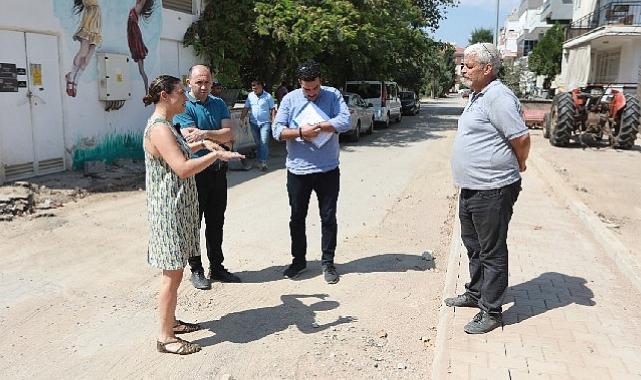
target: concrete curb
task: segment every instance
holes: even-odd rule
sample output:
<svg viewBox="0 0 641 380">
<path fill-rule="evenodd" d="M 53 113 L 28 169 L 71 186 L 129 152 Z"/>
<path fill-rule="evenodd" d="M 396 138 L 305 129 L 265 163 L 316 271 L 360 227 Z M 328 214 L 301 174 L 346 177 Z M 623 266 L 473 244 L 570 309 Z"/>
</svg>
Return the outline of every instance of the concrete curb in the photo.
<svg viewBox="0 0 641 380">
<path fill-rule="evenodd" d="M 578 199 L 574 192 L 556 171 L 550 163 L 536 153 L 532 153 L 529 163 L 539 172 L 541 176 L 552 188 L 554 192 L 571 211 L 578 216 L 582 223 L 592 234 L 595 239 L 602 247 L 605 253 L 613 260 L 617 267 L 636 288 L 641 293 L 641 263 L 621 241 L 613 232 L 609 230 L 593 211 L 588 208 L 583 202 Z"/>
<path fill-rule="evenodd" d="M 451 328 L 453 321 L 454 309 L 446 306 L 441 301 L 437 329 L 437 335 L 435 341 L 435 350 L 432 365 L 431 379 L 440 379 L 446 377 L 449 364 L 449 359 L 448 342 L 451 338 Z M 450 250 L 448 258 L 447 271 L 442 294 L 442 300 L 455 294 L 458 275 L 458 267 L 460 264 L 460 259 L 462 243 L 460 236 L 460 224 L 458 221 L 458 202 L 457 200 L 453 224 L 452 236 L 450 244 Z"/>
</svg>

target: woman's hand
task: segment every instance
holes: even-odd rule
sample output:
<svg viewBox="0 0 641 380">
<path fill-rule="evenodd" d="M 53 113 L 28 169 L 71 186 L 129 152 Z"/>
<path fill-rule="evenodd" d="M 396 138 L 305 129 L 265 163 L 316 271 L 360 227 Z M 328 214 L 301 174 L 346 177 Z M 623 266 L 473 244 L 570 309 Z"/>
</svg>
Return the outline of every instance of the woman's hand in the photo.
<svg viewBox="0 0 641 380">
<path fill-rule="evenodd" d="M 229 161 L 235 159 L 243 159 L 246 157 L 245 156 L 237 152 L 226 151 L 222 150 L 224 151 L 218 151 L 216 152 L 218 156 L 217 158 L 224 161 Z"/>
<path fill-rule="evenodd" d="M 202 140 L 202 143 L 205 149 L 206 149 L 213 152 L 214 151 L 224 151 L 226 150 L 219 145 L 210 140 Z"/>
</svg>

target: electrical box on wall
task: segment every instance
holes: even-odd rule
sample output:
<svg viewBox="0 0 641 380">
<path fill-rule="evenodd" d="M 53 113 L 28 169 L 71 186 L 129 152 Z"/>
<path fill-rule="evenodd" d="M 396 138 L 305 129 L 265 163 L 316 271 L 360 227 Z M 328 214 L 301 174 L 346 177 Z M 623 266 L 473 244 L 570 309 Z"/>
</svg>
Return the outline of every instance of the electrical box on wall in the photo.
<svg viewBox="0 0 641 380">
<path fill-rule="evenodd" d="M 96 56 L 98 66 L 99 88 L 99 99 L 106 101 L 123 101 L 131 98 L 131 91 L 129 69 L 129 58 L 127 55 L 107 53 L 97 53 Z"/>
</svg>

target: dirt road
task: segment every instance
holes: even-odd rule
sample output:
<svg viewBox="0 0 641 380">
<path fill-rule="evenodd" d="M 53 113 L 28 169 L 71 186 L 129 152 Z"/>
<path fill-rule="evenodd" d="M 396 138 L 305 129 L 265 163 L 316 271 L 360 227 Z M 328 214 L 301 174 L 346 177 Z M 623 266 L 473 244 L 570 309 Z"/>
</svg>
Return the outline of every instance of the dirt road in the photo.
<svg viewBox="0 0 641 380">
<path fill-rule="evenodd" d="M 344 144 L 341 154 L 341 189 L 338 218 L 339 222 L 338 271 L 343 274 L 339 285 L 326 285 L 320 274 L 320 229 L 316 203 L 312 201 L 308 223 L 310 271 L 300 281 L 283 280 L 281 272 L 289 261 L 288 205 L 285 186 L 284 151 L 276 148 L 270 172 L 231 172 L 224 248 L 227 267 L 244 279 L 242 284 L 215 284 L 211 291 L 197 291 L 188 283 L 188 270 L 179 294 L 178 318 L 204 323 L 205 330 L 187 336 L 205 347 L 201 353 L 184 357 L 158 354 L 155 350 L 158 273 L 146 264 L 147 233 L 145 196 L 143 191 L 108 193 L 89 196 L 58 211 L 57 217 L 32 220 L 21 219 L 1 225 L 0 244 L 4 264 L 0 274 L 0 323 L 5 337 L 0 348 L 0 373 L 6 378 L 127 378 L 176 377 L 215 378 L 230 375 L 237 379 L 262 378 L 350 378 L 426 378 L 430 370 L 437 314 L 450 239 L 455 191 L 450 179 L 449 153 L 454 133 L 458 102 L 448 101 L 429 105 L 418 117 L 410 117 L 355 144 Z"/>
</svg>

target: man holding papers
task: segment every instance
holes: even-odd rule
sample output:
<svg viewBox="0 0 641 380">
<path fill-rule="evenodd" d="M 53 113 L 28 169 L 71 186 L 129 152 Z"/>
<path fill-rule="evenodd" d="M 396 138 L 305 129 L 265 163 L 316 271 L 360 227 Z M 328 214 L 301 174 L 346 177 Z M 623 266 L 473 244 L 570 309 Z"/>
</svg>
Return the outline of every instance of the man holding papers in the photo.
<svg viewBox="0 0 641 380">
<path fill-rule="evenodd" d="M 289 93 L 283 98 L 274 122 L 273 137 L 280 141 L 286 141 L 287 153 L 286 166 L 288 171 L 287 188 L 291 210 L 290 225 L 292 263 L 284 272 L 284 276 L 293 279 L 299 276 L 306 268 L 306 252 L 307 246 L 305 222 L 312 190 L 317 193 L 322 227 L 322 267 L 325 281 L 331 284 L 338 283 L 339 276 L 334 265 L 334 259 L 337 237 L 336 211 L 340 180 L 339 165 L 339 147 L 338 134 L 350 129 L 349 112 L 341 94 L 337 89 L 321 85 L 321 77 L 320 64 L 313 62 L 307 62 L 298 67 L 297 72 L 300 88 Z"/>
</svg>

